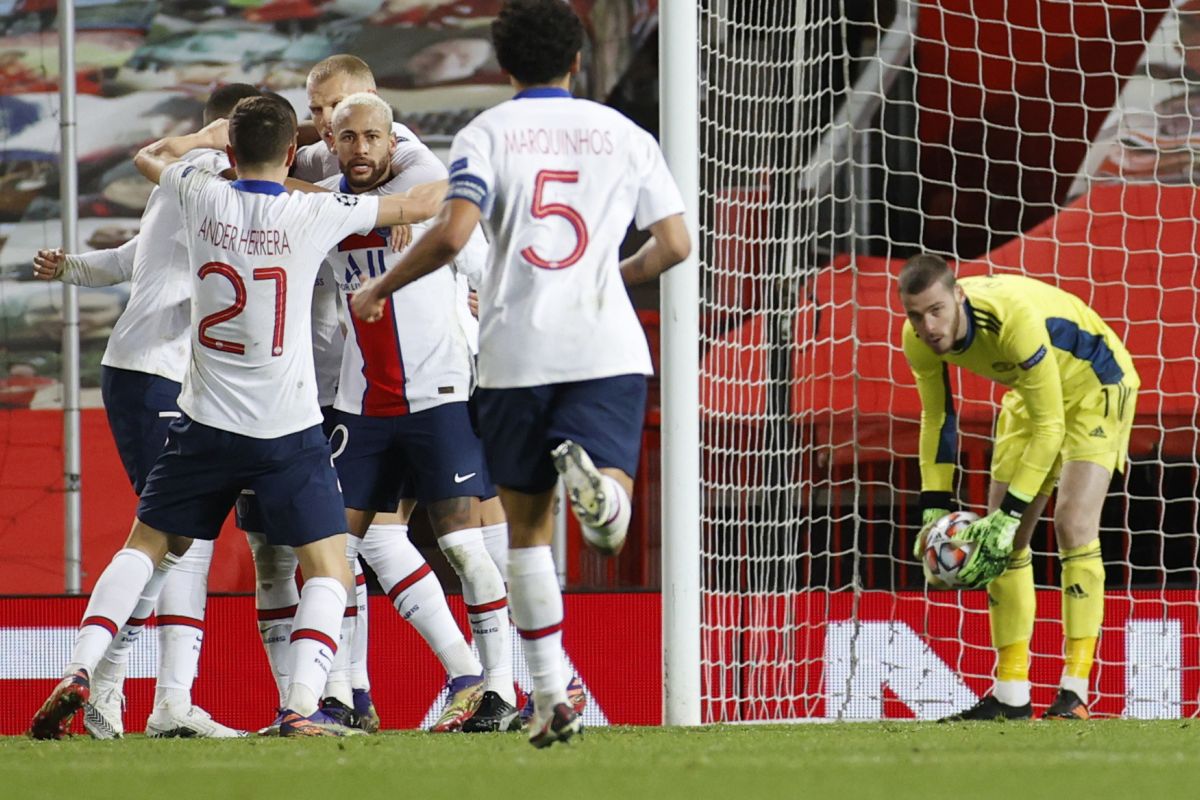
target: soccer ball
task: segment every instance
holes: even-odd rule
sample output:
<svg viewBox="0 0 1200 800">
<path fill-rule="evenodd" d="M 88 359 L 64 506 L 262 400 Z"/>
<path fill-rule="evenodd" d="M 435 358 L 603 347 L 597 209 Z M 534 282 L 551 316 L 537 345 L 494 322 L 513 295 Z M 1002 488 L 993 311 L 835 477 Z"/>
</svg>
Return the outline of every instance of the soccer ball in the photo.
<svg viewBox="0 0 1200 800">
<path fill-rule="evenodd" d="M 944 516 L 937 520 L 926 535 L 924 557 L 927 571 L 949 587 L 958 586 L 958 572 L 969 560 L 974 543 L 955 540 L 955 536 L 968 525 L 979 518 L 977 514 L 967 511 L 957 511 Z"/>
</svg>

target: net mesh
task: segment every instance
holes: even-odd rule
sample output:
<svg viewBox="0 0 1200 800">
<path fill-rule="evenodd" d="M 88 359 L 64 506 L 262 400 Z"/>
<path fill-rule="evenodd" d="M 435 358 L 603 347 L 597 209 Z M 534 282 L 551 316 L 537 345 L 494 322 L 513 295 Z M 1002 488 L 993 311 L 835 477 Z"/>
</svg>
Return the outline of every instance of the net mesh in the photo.
<svg viewBox="0 0 1200 800">
<path fill-rule="evenodd" d="M 1197 714 L 1197 468 L 1196 153 L 1200 146 L 1200 7 L 1126 1 L 1006 3 L 963 0 L 933 4 L 703 0 L 699 5 L 702 316 L 702 483 L 703 701 L 707 721 L 938 716 L 971 704 L 990 687 L 993 662 L 984 592 L 927 593 L 910 545 L 919 524 L 917 450 L 919 399 L 897 340 L 903 317 L 892 286 L 901 262 L 920 249 L 944 254 L 964 274 L 1022 272 L 1056 284 L 1089 302 L 1128 344 L 1142 380 L 1129 468 L 1114 479 L 1102 518 L 1101 540 L 1107 576 L 1106 616 L 1092 681 L 1093 714 L 1167 717 Z M 977 512 L 986 504 L 992 427 L 1002 388 L 954 370 L 959 420 L 958 497 Z M 1031 649 L 1034 705 L 1048 705 L 1061 671 L 1059 572 L 1051 503 L 1033 541 L 1039 612 Z"/>
</svg>

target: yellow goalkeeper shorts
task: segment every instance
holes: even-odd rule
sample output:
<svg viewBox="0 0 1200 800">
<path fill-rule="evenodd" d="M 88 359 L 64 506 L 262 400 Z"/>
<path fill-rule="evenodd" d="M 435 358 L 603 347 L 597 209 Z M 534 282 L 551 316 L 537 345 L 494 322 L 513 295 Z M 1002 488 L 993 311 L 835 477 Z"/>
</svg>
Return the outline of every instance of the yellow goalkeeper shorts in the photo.
<svg viewBox="0 0 1200 800">
<path fill-rule="evenodd" d="M 1135 413 L 1137 388 L 1119 384 L 1096 387 L 1066 408 L 1066 430 L 1062 449 L 1038 494 L 1049 495 L 1053 490 L 1061 472 L 1062 464 L 1067 461 L 1088 461 L 1098 464 L 1112 472 L 1123 472 Z M 996 427 L 991 469 L 992 478 L 997 482 L 1010 483 L 1017 470 L 1033 432 L 1033 425 L 1022 398 L 1015 390 L 1004 394 Z"/>
</svg>

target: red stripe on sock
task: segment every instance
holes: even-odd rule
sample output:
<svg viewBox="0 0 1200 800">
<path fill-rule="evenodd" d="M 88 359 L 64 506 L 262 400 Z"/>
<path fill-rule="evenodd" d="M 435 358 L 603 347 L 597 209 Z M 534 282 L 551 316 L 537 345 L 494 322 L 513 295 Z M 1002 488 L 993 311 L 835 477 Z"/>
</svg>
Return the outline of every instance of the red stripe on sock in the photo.
<svg viewBox="0 0 1200 800">
<path fill-rule="evenodd" d="M 561 631 L 564 623 L 561 620 L 560 622 L 550 626 L 539 629 L 526 631 L 527 630 L 518 630 L 522 639 L 531 640 L 542 638 Z"/>
<path fill-rule="evenodd" d="M 361 586 L 366 584 L 366 579 L 365 574 L 360 573 L 356 575 L 355 580 L 355 586 Z"/>
<path fill-rule="evenodd" d="M 192 627 L 202 631 L 204 630 L 204 620 L 193 618 L 180 615 L 157 615 L 157 625 L 160 627 L 169 625 L 184 626 Z"/>
<path fill-rule="evenodd" d="M 282 620 L 294 617 L 298 607 L 296 604 L 291 606 L 274 609 L 259 609 L 257 612 L 257 618 L 259 622 Z"/>
<path fill-rule="evenodd" d="M 290 641 L 294 643 L 298 640 L 303 639 L 307 639 L 316 641 L 330 648 L 332 652 L 336 654 L 338 648 L 336 641 L 324 633 L 314 629 L 299 629 L 292 632 Z"/>
<path fill-rule="evenodd" d="M 83 619 L 81 623 L 80 628 L 92 625 L 102 627 L 109 631 L 111 635 L 115 637 L 118 631 L 118 626 L 110 619 L 100 616 L 91 616 Z"/>
<path fill-rule="evenodd" d="M 358 613 L 358 608 L 356 604 L 351 606 L 347 606 L 344 611 L 344 617 L 357 617 Z"/>
<path fill-rule="evenodd" d="M 388 593 L 388 597 L 394 603 L 398 596 L 417 582 L 426 576 L 432 573 L 430 566 L 426 563 L 420 567 L 409 575 L 397 583 Z"/>
<path fill-rule="evenodd" d="M 507 605 L 507 598 L 503 597 L 497 600 L 479 605 L 466 605 L 468 614 L 481 614 L 505 608 Z"/>
<path fill-rule="evenodd" d="M 132 618 L 128 619 L 126 624 L 132 626 L 143 626 L 148 622 L 149 617 L 136 618 Z"/>
</svg>

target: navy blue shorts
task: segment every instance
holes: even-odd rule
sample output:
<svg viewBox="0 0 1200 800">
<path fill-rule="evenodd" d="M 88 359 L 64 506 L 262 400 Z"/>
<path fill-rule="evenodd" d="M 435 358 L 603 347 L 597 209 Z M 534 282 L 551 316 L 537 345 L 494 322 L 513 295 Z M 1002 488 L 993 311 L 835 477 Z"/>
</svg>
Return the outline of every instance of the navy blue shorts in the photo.
<svg viewBox="0 0 1200 800">
<path fill-rule="evenodd" d="M 143 523 L 166 533 L 207 540 L 215 540 L 228 513 L 244 488 L 253 491 L 262 514 L 262 531 L 272 545 L 303 546 L 349 529 L 328 443 L 319 426 L 273 439 L 258 439 L 217 429 L 194 421 L 184 415 L 170 424 L 166 446 L 150 473 L 136 513 Z"/>
<path fill-rule="evenodd" d="M 585 381 L 508 389 L 477 389 L 480 426 L 491 477 L 497 485 L 529 494 L 541 493 L 553 488 L 558 477 L 549 453 L 564 440 L 571 439 L 583 447 L 598 468 L 619 468 L 631 477 L 635 475 L 639 459 L 646 401 L 646 377 L 639 374 L 603 378 Z"/>
<path fill-rule="evenodd" d="M 496 487 L 490 475 L 485 457 L 483 462 L 481 476 L 484 482 L 484 494 L 479 497 L 481 501 L 489 500 L 497 496 Z M 478 420 L 478 402 L 474 392 L 468 400 L 468 412 L 472 429 L 476 436 L 482 441 Z"/>
<path fill-rule="evenodd" d="M 242 491 L 235 504 L 235 524 L 241 530 L 261 533 L 265 531 L 262 513 L 254 492 L 248 489 Z M 323 418 L 321 427 L 323 436 L 328 441 L 335 423 L 335 412 L 332 406 L 323 406 L 321 410 Z"/>
<path fill-rule="evenodd" d="M 177 402 L 182 385 L 157 375 L 106 366 L 101 366 L 101 391 L 108 421 L 122 463 L 135 492 L 140 495 L 150 471 L 163 449 L 169 424 L 181 415 Z"/>
<path fill-rule="evenodd" d="M 465 401 L 444 404 L 409 415 L 376 417 L 337 412 L 337 422 L 330 440 L 336 467 L 348 508 L 381 512 L 395 512 L 400 499 L 414 499 L 425 504 L 456 497 L 482 497 L 487 493 L 486 472 L 482 444 L 472 428 Z"/>
</svg>

